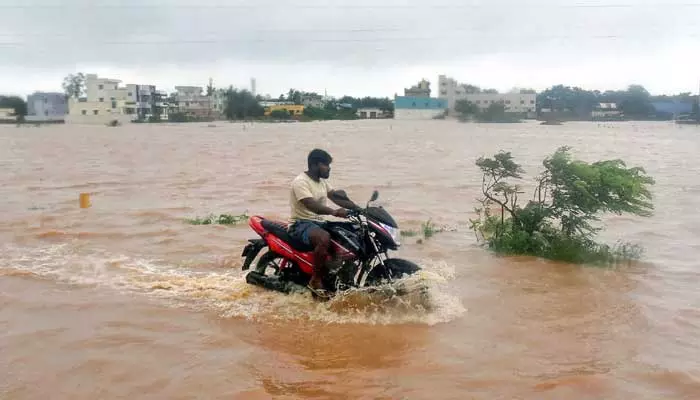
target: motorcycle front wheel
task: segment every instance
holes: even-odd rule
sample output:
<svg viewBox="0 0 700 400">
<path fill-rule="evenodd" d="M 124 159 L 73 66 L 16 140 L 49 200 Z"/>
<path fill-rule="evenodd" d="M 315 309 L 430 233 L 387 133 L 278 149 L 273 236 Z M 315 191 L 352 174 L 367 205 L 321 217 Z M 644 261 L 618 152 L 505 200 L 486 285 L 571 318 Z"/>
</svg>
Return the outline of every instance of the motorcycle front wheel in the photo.
<svg viewBox="0 0 700 400">
<path fill-rule="evenodd" d="M 384 261 L 384 268 L 380 265 L 377 266 L 372 270 L 367 279 L 367 285 L 377 285 L 409 276 L 421 270 L 421 268 L 416 264 L 407 260 L 396 258 L 390 258 Z"/>
</svg>

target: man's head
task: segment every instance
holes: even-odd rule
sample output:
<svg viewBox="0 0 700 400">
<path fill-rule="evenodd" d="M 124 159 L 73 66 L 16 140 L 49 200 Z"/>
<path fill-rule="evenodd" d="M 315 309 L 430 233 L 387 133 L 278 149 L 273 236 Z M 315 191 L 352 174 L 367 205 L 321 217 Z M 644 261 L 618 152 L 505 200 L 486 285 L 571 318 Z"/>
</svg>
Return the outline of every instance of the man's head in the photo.
<svg viewBox="0 0 700 400">
<path fill-rule="evenodd" d="M 330 154 L 323 150 L 319 149 L 313 149 L 309 154 L 307 159 L 308 167 L 309 172 L 323 179 L 328 179 L 330 175 L 330 165 L 332 161 Z"/>
</svg>

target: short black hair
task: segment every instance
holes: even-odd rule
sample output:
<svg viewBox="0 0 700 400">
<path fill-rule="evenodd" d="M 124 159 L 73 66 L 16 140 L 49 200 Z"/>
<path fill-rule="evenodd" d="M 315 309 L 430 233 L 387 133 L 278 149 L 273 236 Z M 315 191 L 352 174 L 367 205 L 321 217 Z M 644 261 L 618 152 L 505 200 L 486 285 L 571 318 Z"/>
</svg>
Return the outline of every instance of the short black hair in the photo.
<svg viewBox="0 0 700 400">
<path fill-rule="evenodd" d="M 331 155 L 327 152 L 321 149 L 313 149 L 308 155 L 307 160 L 307 164 L 309 169 L 311 169 L 313 165 L 320 163 L 327 164 L 325 165 L 330 165 L 332 161 Z"/>
</svg>

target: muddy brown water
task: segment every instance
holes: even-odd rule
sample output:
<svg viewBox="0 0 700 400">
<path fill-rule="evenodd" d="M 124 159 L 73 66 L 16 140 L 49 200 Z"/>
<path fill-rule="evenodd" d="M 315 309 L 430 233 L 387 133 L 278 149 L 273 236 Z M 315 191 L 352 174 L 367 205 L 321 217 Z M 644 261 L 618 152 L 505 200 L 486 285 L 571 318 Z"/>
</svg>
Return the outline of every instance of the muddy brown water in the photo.
<svg viewBox="0 0 700 400">
<path fill-rule="evenodd" d="M 295 124 L 138 125 L 119 127 L 60 126 L 36 128 L 0 126 L 0 399 L 190 398 L 539 399 L 700 399 L 699 221 L 700 129 L 663 123 L 468 125 L 447 121 L 355 121 Z M 328 149 L 335 156 L 331 174 L 335 186 L 345 188 L 352 198 L 362 202 L 377 188 L 382 202 L 405 229 L 416 229 L 427 219 L 452 228 L 420 244 L 406 237 L 399 256 L 419 262 L 426 270 L 405 285 L 428 285 L 431 298 L 373 298 L 357 293 L 321 305 L 303 294 L 287 296 L 245 285 L 239 254 L 246 240 L 255 236 L 247 226 L 191 226 L 182 219 L 214 213 L 255 214 L 286 218 L 289 180 L 304 168 L 306 152 L 316 146 Z M 467 227 L 481 184 L 475 158 L 508 149 L 533 177 L 543 158 L 561 145 L 572 145 L 576 156 L 583 159 L 619 158 L 643 167 L 657 179 L 653 218 L 605 217 L 607 229 L 600 238 L 612 243 L 620 238 L 646 247 L 644 261 L 609 269 L 579 267 L 523 257 L 496 257 L 480 247 Z M 79 209 L 79 193 L 91 193 L 92 208 Z"/>
</svg>

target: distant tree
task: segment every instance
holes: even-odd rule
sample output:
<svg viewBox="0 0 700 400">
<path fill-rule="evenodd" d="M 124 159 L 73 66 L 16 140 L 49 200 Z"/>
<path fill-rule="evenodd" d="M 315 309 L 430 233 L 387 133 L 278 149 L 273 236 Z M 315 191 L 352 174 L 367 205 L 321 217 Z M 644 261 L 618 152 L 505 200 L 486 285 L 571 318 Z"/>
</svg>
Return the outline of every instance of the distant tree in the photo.
<svg viewBox="0 0 700 400">
<path fill-rule="evenodd" d="M 493 102 L 479 115 L 479 119 L 486 122 L 494 122 L 498 120 L 502 119 L 506 116 L 505 105 L 499 102 Z"/>
<path fill-rule="evenodd" d="M 295 89 L 289 89 L 286 100 L 290 102 L 293 102 L 293 104 L 301 104 L 302 98 L 302 93 L 299 91 Z"/>
<path fill-rule="evenodd" d="M 389 111 L 394 111 L 394 106 L 392 101 L 388 97 L 386 98 L 369 97 L 369 96 L 361 98 L 356 98 L 349 96 L 342 96 L 338 101 L 339 104 L 351 104 L 354 109 L 365 107 L 368 108 L 378 108 L 382 110 Z"/>
<path fill-rule="evenodd" d="M 484 89 L 482 92 L 482 93 L 487 94 L 499 94 L 498 90 L 494 89 Z"/>
<path fill-rule="evenodd" d="M 82 73 L 78 73 L 76 74 L 70 74 L 64 78 L 62 85 L 65 94 L 67 98 L 79 98 L 84 95 L 85 91 L 85 75 Z"/>
<path fill-rule="evenodd" d="M 456 112 L 465 116 L 469 116 L 478 114 L 480 110 L 478 106 L 472 102 L 467 100 L 458 100 L 455 104 L 455 110 Z"/>
<path fill-rule="evenodd" d="M 206 89 L 206 96 L 213 96 L 216 91 L 216 90 L 213 84 L 213 79 L 211 78 L 209 78 L 209 82 Z"/>
<path fill-rule="evenodd" d="M 645 119 L 654 111 L 650 98 L 650 94 L 642 85 L 630 85 L 626 92 L 621 93 L 620 107 L 625 115 L 629 117 Z"/>
<path fill-rule="evenodd" d="M 476 94 L 481 93 L 481 87 L 469 84 L 467 84 L 463 85 L 463 86 L 467 94 Z"/>
<path fill-rule="evenodd" d="M 231 120 L 262 116 L 264 113 L 264 109 L 258 102 L 249 90 L 240 90 L 230 87 L 224 93 L 225 102 L 224 113 L 227 119 Z"/>
</svg>

